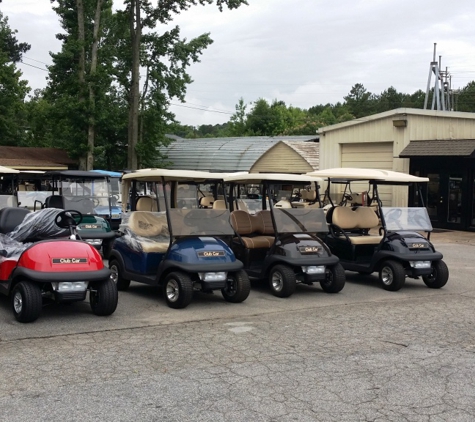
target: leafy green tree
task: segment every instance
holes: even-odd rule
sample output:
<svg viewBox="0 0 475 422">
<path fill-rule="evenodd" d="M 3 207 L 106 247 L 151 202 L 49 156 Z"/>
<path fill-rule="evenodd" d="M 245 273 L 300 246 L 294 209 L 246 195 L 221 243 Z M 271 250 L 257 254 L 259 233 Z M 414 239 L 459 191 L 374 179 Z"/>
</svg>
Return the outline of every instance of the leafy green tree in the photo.
<svg viewBox="0 0 475 422">
<path fill-rule="evenodd" d="M 229 136 L 236 136 L 240 137 L 246 135 L 246 110 L 247 106 L 244 102 L 244 100 L 241 96 L 238 103 L 235 107 L 236 112 L 231 116 L 229 123 Z"/>
<path fill-rule="evenodd" d="M 375 98 L 375 109 L 378 113 L 387 111 L 395 109 L 402 107 L 403 103 L 404 95 L 398 92 L 394 87 L 391 87 L 381 93 L 379 97 Z"/>
<path fill-rule="evenodd" d="M 373 114 L 375 111 L 375 100 L 373 95 L 369 92 L 366 89 L 362 84 L 358 83 L 353 86 L 348 95 L 344 97 L 345 101 L 350 113 L 356 118 L 359 118 Z"/>
<path fill-rule="evenodd" d="M 25 140 L 27 128 L 24 101 L 27 94 L 30 90 L 26 81 L 21 80 L 22 73 L 16 67 L 16 63 L 21 60 L 22 54 L 28 51 L 30 47 L 27 43 L 19 43 L 15 36 L 16 32 L 9 27 L 7 18 L 0 12 L 0 144 L 5 145 L 21 145 Z"/>
<path fill-rule="evenodd" d="M 100 145 L 101 131 L 101 123 L 107 120 L 109 111 L 105 106 L 109 101 L 108 97 L 112 83 L 112 68 L 114 53 L 108 46 L 108 32 L 111 24 L 112 0 L 50 0 L 54 3 L 53 10 L 58 14 L 63 31 L 56 36 L 63 43 L 60 53 L 52 54 L 53 64 L 49 68 L 49 78 L 48 85 L 44 92 L 45 99 L 51 104 L 50 120 L 57 144 L 68 150 L 71 156 L 80 160 L 80 167 L 84 169 L 92 169 L 96 142 Z"/>
<path fill-rule="evenodd" d="M 463 88 L 461 90 L 456 99 L 455 105 L 457 111 L 475 112 L 475 81 L 471 81 Z"/>
<path fill-rule="evenodd" d="M 160 34 L 154 30 L 160 25 L 169 25 L 175 15 L 188 10 L 191 6 L 213 4 L 215 0 L 196 0 L 158 1 L 156 7 L 151 0 L 126 0 L 126 9 L 121 13 L 128 25 L 121 27 L 121 34 L 129 38 L 123 38 L 121 44 L 123 48 L 119 67 L 124 69 L 119 79 L 128 93 L 129 111 L 128 146 L 128 167 L 134 169 L 143 164 L 150 156 L 150 147 L 156 146 L 163 140 L 164 130 L 174 117 L 168 110 L 170 99 L 177 98 L 183 101 L 187 85 L 192 81 L 186 70 L 192 62 L 198 62 L 200 54 L 213 42 L 207 33 L 188 41 L 180 38 L 179 26 Z M 148 132 L 153 137 L 145 137 L 142 130 L 145 107 L 155 110 L 161 118 L 161 123 L 155 122 L 157 132 Z M 248 2 L 246 0 L 216 0 L 216 4 L 221 12 L 225 6 L 233 10 Z M 144 91 L 140 93 L 139 70 L 142 65 L 146 70 Z"/>
</svg>

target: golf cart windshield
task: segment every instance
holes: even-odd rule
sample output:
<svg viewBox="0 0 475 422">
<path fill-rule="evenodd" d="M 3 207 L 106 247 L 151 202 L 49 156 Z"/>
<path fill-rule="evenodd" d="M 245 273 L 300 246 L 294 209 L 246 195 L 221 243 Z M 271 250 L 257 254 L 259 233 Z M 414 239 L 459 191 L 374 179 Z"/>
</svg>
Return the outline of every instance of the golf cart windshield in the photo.
<svg viewBox="0 0 475 422">
<path fill-rule="evenodd" d="M 0 209 L 2 209 L 6 207 L 17 207 L 18 205 L 16 196 L 11 194 L 0 194 Z"/>
<path fill-rule="evenodd" d="M 35 209 L 35 201 L 39 201 L 43 205 L 45 202 L 47 197 L 52 195 L 52 191 L 17 191 L 19 206 L 28 208 L 32 210 Z"/>
<path fill-rule="evenodd" d="M 426 207 L 410 207 L 406 208 L 402 207 L 382 207 L 381 210 L 382 210 L 387 230 L 392 231 L 404 230 L 411 231 L 422 231 L 429 232 L 433 229 Z"/>
<path fill-rule="evenodd" d="M 326 221 L 324 210 L 320 208 L 279 208 L 273 207 L 273 213 L 276 225 L 276 228 L 279 233 L 323 233 L 328 232 L 328 227 Z"/>
<path fill-rule="evenodd" d="M 74 180 L 62 181 L 62 194 L 66 201 L 68 208 L 76 210 L 84 214 L 98 214 L 110 216 L 111 212 L 110 209 L 108 183 L 106 179 L 84 179 L 80 180 Z"/>
<path fill-rule="evenodd" d="M 230 223 L 230 214 L 229 210 L 205 209 L 170 209 L 169 214 L 173 236 L 208 236 L 233 235 L 234 233 Z"/>
</svg>

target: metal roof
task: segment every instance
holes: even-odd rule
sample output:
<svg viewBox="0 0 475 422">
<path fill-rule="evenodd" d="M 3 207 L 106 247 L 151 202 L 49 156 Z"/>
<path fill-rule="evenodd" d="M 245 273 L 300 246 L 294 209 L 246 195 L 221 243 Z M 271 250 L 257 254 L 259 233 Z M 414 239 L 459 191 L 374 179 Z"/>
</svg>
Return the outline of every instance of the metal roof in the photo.
<svg viewBox="0 0 475 422">
<path fill-rule="evenodd" d="M 203 170 L 216 172 L 249 171 L 255 162 L 272 147 L 282 141 L 300 142 L 318 140 L 318 136 L 287 136 L 277 137 L 258 136 L 254 137 L 237 137 L 213 138 L 185 139 L 181 138 L 173 140 L 167 147 L 160 147 L 160 154 L 165 155 L 172 164 L 168 167 L 172 169 Z"/>
<path fill-rule="evenodd" d="M 411 141 L 398 156 L 402 158 L 438 156 L 447 156 L 470 157 L 475 152 L 475 139 L 463 140 L 458 140 L 455 139 L 451 140 L 435 140 Z"/>
</svg>

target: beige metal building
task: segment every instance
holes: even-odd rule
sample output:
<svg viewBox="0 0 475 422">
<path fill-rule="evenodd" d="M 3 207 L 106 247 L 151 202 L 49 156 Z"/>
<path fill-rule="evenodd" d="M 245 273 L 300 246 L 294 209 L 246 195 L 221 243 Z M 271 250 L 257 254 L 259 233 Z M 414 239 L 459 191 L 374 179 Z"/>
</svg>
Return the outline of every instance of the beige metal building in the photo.
<svg viewBox="0 0 475 422">
<path fill-rule="evenodd" d="M 320 136 L 320 169 L 336 167 L 359 167 L 387 169 L 429 177 L 431 181 L 426 192 L 429 211 L 434 226 L 458 229 L 475 229 L 475 113 L 439 111 L 402 108 L 322 128 L 317 132 Z M 415 199 L 409 197 L 407 188 L 388 188 L 383 199 L 389 204 L 403 206 Z"/>
</svg>

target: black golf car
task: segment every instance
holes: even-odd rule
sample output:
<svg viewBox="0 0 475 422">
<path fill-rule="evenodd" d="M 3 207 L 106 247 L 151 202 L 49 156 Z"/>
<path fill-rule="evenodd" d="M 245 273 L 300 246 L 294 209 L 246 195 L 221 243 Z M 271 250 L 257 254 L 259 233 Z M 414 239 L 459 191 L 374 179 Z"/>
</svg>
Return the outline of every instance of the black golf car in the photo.
<svg viewBox="0 0 475 422">
<path fill-rule="evenodd" d="M 300 197 L 303 191 L 310 192 L 310 187 L 319 181 L 311 176 L 286 174 L 269 174 L 257 173 L 228 175 L 224 180 L 229 186 L 231 213 L 231 221 L 236 234 L 232 246 L 237 258 L 243 261 L 247 272 L 250 277 L 258 279 L 267 279 L 272 293 L 278 297 L 288 297 L 294 293 L 297 282 L 311 285 L 315 282 L 319 282 L 323 290 L 328 293 L 338 293 L 345 285 L 345 272 L 338 259 L 318 236 L 325 234 L 328 230 L 323 209 L 316 203 L 294 201 L 297 191 Z M 245 193 L 248 185 L 260 185 L 260 210 L 256 212 L 255 202 L 251 208 L 247 206 Z"/>
<path fill-rule="evenodd" d="M 327 179 L 328 183 L 325 195 L 331 205 L 327 213 L 327 220 L 330 229 L 324 238 L 332 253 L 339 257 L 344 269 L 364 274 L 379 273 L 379 278 L 385 290 L 396 291 L 403 287 L 407 277 L 416 279 L 420 277 L 429 288 L 441 288 L 448 282 L 449 272 L 441 253 L 437 251 L 430 241 L 430 234 L 432 227 L 427 211 L 423 203 L 422 189 L 417 190 L 421 207 L 383 207 L 381 185 L 406 186 L 413 185 L 419 188 L 421 183 L 427 183 L 428 179 L 392 171 L 370 169 L 336 168 L 312 172 L 311 175 Z M 331 197 L 337 195 L 338 187 L 344 186 L 342 206 L 335 205 Z M 363 203 L 355 202 L 355 197 L 364 198 Z M 358 185 L 358 189 L 351 189 L 353 185 Z M 364 192 L 360 194 L 363 185 Z"/>
</svg>

